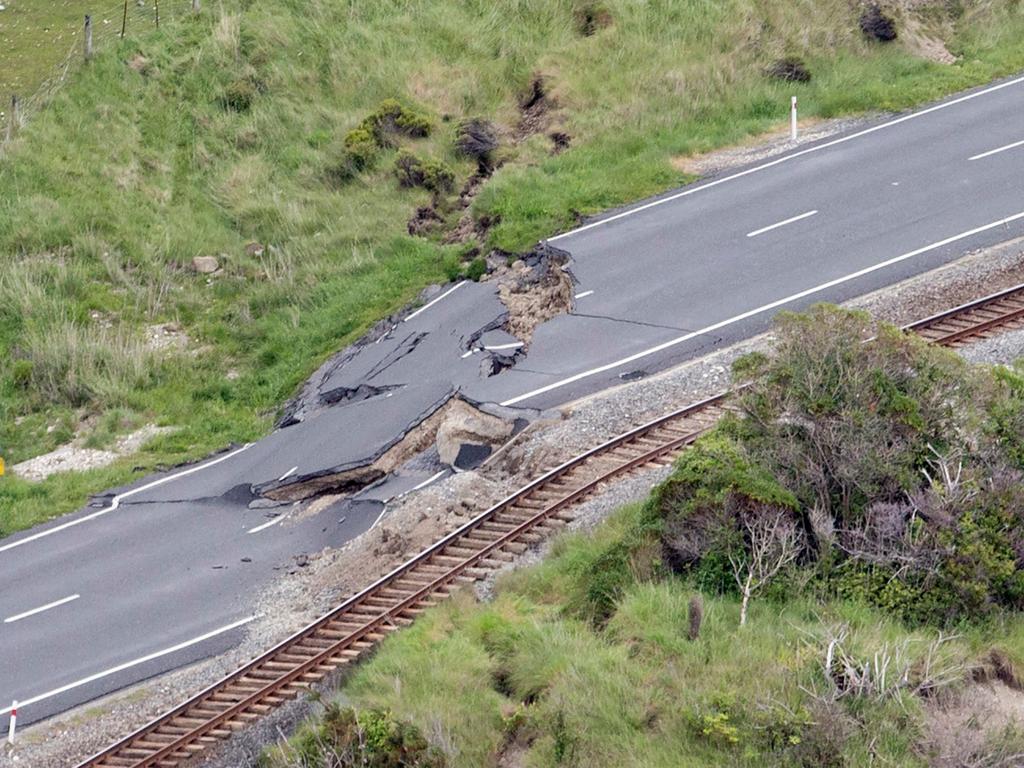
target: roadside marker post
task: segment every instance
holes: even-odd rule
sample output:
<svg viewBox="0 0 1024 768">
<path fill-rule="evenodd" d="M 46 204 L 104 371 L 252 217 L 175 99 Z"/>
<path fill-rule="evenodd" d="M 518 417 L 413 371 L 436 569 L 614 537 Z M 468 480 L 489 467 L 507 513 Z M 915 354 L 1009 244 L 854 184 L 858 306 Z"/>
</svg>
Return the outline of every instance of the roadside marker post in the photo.
<svg viewBox="0 0 1024 768">
<path fill-rule="evenodd" d="M 17 701 L 15 700 L 12 704 L 10 715 L 8 737 L 8 743 L 13 746 L 14 743 L 15 731 L 16 725 Z"/>
<path fill-rule="evenodd" d="M 791 99 L 791 140 L 796 141 L 798 137 L 797 116 L 797 97 L 794 95 Z"/>
</svg>

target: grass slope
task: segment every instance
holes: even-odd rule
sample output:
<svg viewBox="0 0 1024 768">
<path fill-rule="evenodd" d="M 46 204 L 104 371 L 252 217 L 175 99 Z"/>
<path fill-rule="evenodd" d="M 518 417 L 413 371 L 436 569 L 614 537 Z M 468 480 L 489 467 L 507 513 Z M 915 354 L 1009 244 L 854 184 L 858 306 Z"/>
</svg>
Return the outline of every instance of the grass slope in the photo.
<svg viewBox="0 0 1024 768">
<path fill-rule="evenodd" d="M 810 692 L 825 690 L 821 670 L 828 627 L 848 627 L 846 646 L 852 655 L 869 660 L 906 643 L 912 658 L 921 660 L 938 634 L 932 629 L 909 630 L 878 611 L 853 602 L 781 596 L 752 603 L 749 625 L 738 628 L 739 601 L 731 596 L 704 595 L 704 620 L 698 640 L 687 640 L 689 599 L 697 592 L 687 580 L 646 580 L 652 563 L 628 562 L 636 575 L 618 597 L 607 624 L 595 625 L 578 609 L 601 584 L 596 574 L 608 568 L 609 554 L 634 537 L 643 516 L 640 506 L 624 508 L 592 536 L 569 536 L 558 541 L 552 555 L 540 565 L 506 576 L 493 603 L 479 604 L 467 592 L 420 618 L 414 626 L 388 639 L 372 660 L 358 668 L 338 696 L 357 708 L 383 708 L 416 725 L 448 754 L 451 768 L 490 766 L 624 766 L 648 768 L 872 766 L 953 766 L 934 755 L 921 698 L 909 694 L 886 698 L 842 699 L 839 706 L 821 703 Z M 996 642 L 1010 660 L 1024 659 L 1024 622 L 1017 614 L 991 625 L 966 628 L 940 652 L 949 660 L 978 661 Z M 995 756 L 1021 740 L 1019 731 L 990 735 L 989 754 Z M 269 767 L 299 766 L 292 755 L 275 749 L 266 753 Z M 984 741 L 962 735 L 961 742 Z"/>
<path fill-rule="evenodd" d="M 353 339 L 375 320 L 412 299 L 424 285 L 453 276 L 469 244 L 447 246 L 406 233 L 406 220 L 430 198 L 424 190 L 399 189 L 391 170 L 395 149 L 386 151 L 374 167 L 342 185 L 329 172 L 341 161 L 343 136 L 384 99 L 394 97 L 429 114 L 436 128 L 431 138 L 407 142 L 418 154 L 451 164 L 462 183 L 474 164 L 453 154 L 454 127 L 463 117 L 484 116 L 504 127 L 503 165 L 474 201 L 473 214 L 497 222 L 477 247 L 517 251 L 573 222 L 576 216 L 650 194 L 687 180 L 671 161 L 764 131 L 785 117 L 789 94 L 798 94 L 806 117 L 909 106 L 1024 67 L 1024 9 L 1009 0 L 939 3 L 921 17 L 962 59 L 952 67 L 930 63 L 897 44 L 885 47 L 862 39 L 855 12 L 846 0 L 614 2 L 597 5 L 576 0 L 297 2 L 256 3 L 224 0 L 195 17 L 180 15 L 150 33 L 129 27 L 129 39 L 109 44 L 39 112 L 0 158 L 0 447 L 9 464 L 52 449 L 80 431 L 84 417 L 98 419 L 97 445 L 140 423 L 178 426 L 140 455 L 108 469 L 31 485 L 10 477 L 0 480 L 0 535 L 72 509 L 86 494 L 155 467 L 266 433 L 278 406 L 326 355 Z M 555 157 L 544 133 L 518 139 L 519 100 L 539 73 L 553 101 L 546 128 L 571 134 L 571 148 Z M 193 341 L 187 352 L 155 352 L 145 344 L 145 327 L 178 322 Z M 780 83 L 764 76 L 765 67 L 782 55 L 802 55 L 815 76 L 809 84 Z M 209 280 L 184 268 L 197 255 L 217 255 L 224 272 Z M 250 108 L 227 109 L 224 99 L 240 85 L 253 93 Z M 611 24 L 588 36 L 580 32 L 587 8 Z M 257 255 L 245 249 L 253 240 L 272 247 Z"/>
</svg>

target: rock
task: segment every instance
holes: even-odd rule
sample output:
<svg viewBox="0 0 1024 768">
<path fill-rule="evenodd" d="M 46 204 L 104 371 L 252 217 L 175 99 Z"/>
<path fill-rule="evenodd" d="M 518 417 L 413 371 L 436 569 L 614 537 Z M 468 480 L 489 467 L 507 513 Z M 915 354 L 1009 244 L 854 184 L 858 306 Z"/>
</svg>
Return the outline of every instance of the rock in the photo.
<svg viewBox="0 0 1024 768">
<path fill-rule="evenodd" d="M 245 252 L 248 256 L 255 257 L 262 256 L 265 250 L 265 246 L 257 242 L 250 242 L 245 247 Z"/>
<path fill-rule="evenodd" d="M 249 510 L 267 509 L 271 509 L 286 505 L 289 502 L 266 498 L 261 498 L 252 499 L 247 506 Z"/>
<path fill-rule="evenodd" d="M 501 444 L 511 436 L 514 425 L 500 418 L 482 412 L 462 400 L 457 400 L 452 403 L 444 421 L 437 430 L 436 443 L 440 459 L 443 463 L 463 469 L 470 468 L 484 460 L 495 447 Z"/>
<path fill-rule="evenodd" d="M 192 268 L 196 273 L 203 274 L 211 274 L 217 271 L 220 267 L 218 259 L 212 256 L 197 256 L 192 259 Z"/>
</svg>

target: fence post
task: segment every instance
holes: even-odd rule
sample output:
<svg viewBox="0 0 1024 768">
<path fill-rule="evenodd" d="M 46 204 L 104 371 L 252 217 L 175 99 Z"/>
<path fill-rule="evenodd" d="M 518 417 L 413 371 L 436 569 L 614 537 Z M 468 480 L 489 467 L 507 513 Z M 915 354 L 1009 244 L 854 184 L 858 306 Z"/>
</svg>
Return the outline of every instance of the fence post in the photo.
<svg viewBox="0 0 1024 768">
<path fill-rule="evenodd" d="M 200 13 L 200 0 L 192 0 L 192 13 Z"/>
<path fill-rule="evenodd" d="M 87 62 L 92 58 L 93 52 L 93 47 L 92 24 L 91 15 L 86 14 L 84 18 L 84 57 Z"/>
<path fill-rule="evenodd" d="M 8 736 L 8 744 L 13 745 L 15 738 L 16 719 L 17 713 L 17 701 L 15 700 L 12 705 L 10 713 Z"/>
<path fill-rule="evenodd" d="M 124 0 L 123 14 L 122 25 L 120 33 L 120 37 L 123 39 L 125 35 L 126 31 L 126 27 L 128 7 L 128 0 Z"/>
<path fill-rule="evenodd" d="M 155 15 L 156 27 L 159 28 L 160 21 L 159 6 L 159 0 L 155 0 Z"/>
<path fill-rule="evenodd" d="M 18 119 L 18 98 L 16 94 L 12 94 L 11 99 L 11 109 L 7 124 L 5 142 L 10 142 L 13 136 L 15 125 Z"/>
</svg>

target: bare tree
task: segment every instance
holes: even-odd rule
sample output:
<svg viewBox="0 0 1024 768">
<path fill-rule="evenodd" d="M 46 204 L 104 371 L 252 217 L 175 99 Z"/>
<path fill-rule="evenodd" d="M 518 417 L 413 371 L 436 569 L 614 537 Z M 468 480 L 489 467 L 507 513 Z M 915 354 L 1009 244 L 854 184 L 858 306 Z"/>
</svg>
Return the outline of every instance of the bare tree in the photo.
<svg viewBox="0 0 1024 768">
<path fill-rule="evenodd" d="M 742 556 L 729 555 L 734 577 L 742 596 L 740 619 L 740 627 L 745 625 L 751 596 L 774 578 L 782 568 L 795 559 L 801 550 L 803 539 L 803 533 L 789 513 L 783 509 L 766 510 L 764 514 L 749 514 L 744 521 L 748 543 L 748 551 Z"/>
</svg>

